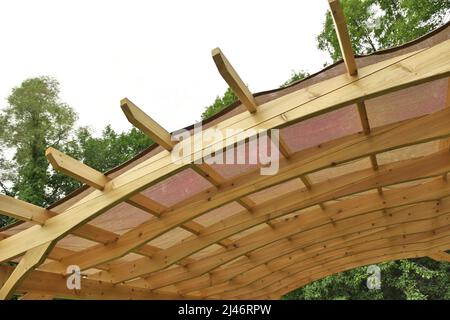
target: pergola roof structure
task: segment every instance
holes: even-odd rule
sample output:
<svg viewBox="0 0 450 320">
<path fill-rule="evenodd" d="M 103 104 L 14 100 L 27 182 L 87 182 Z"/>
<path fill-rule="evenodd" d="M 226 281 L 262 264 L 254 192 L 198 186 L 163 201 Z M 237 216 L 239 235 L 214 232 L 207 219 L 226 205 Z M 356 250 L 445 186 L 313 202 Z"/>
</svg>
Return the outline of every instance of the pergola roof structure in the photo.
<svg viewBox="0 0 450 320">
<path fill-rule="evenodd" d="M 253 95 L 219 49 L 213 50 L 213 58 L 221 75 L 241 100 L 203 124 L 203 134 L 231 129 L 279 129 L 279 172 L 274 175 L 260 175 L 261 164 L 208 164 L 197 160 L 222 148 L 237 148 L 236 142 L 251 143 L 245 138 L 228 139 L 215 137 L 204 143 L 203 150 L 191 150 L 187 163 L 174 163 L 171 158 L 176 146 L 169 133 L 129 100 L 122 100 L 121 105 L 127 119 L 157 143 L 130 161 L 104 175 L 50 147 L 46 156 L 55 169 L 83 182 L 85 186 L 46 209 L 5 196 L 0 195 L 0 213 L 24 221 L 0 231 L 0 298 L 5 299 L 16 293 L 24 294 L 22 299 L 78 298 L 97 299 L 276 299 L 296 288 L 332 274 L 357 267 L 391 260 L 426 256 L 449 262 L 450 236 L 450 185 L 446 179 L 450 168 L 450 105 L 449 90 L 450 58 L 449 24 L 415 41 L 400 47 L 358 57 L 354 56 L 342 11 L 337 0 L 329 0 L 344 60 L 290 86 Z M 74 264 L 82 269 L 81 289 L 72 290 L 66 287 L 67 269 Z M 177 143 L 188 146 L 203 135 L 190 126 L 191 137 Z"/>
</svg>

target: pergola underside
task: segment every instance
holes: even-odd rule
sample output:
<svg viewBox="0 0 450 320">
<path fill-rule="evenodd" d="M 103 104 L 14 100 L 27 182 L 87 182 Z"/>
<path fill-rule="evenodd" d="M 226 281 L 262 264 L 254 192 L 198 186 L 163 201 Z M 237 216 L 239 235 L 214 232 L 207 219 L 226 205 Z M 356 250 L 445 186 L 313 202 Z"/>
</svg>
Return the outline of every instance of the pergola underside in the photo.
<svg viewBox="0 0 450 320">
<path fill-rule="evenodd" d="M 427 256 L 440 261 L 450 261 L 450 189 L 446 174 L 450 171 L 450 100 L 449 95 L 450 55 L 449 24 L 421 39 L 398 48 L 354 59 L 342 13 L 337 1 L 329 0 L 345 60 L 289 87 L 252 95 L 219 48 L 213 51 L 213 58 L 221 75 L 241 100 L 202 125 L 205 130 L 280 128 L 279 170 L 276 175 L 260 175 L 260 165 L 238 165 L 195 163 L 204 155 L 198 150 L 192 150 L 188 164 L 173 163 L 171 157 L 175 144 L 167 132 L 128 99 L 124 99 L 121 104 L 127 119 L 153 139 L 158 144 L 115 170 L 103 174 L 51 148 L 47 152 L 47 157 L 54 168 L 83 182 L 87 185 L 46 210 L 6 196 L 0 196 L 0 213 L 25 221 L 0 232 L 0 290 L 0 297 L 4 299 L 15 293 L 23 294 L 22 299 L 49 299 L 57 297 L 97 299 L 276 299 L 296 288 L 335 273 L 361 266 L 392 260 Z M 80 290 L 71 290 L 66 287 L 67 266 L 79 265 L 83 273 Z M 204 154 L 229 146 L 236 142 L 215 137 L 204 148 Z M 189 145 L 201 136 L 190 127 L 192 136 L 179 144 Z"/>
</svg>

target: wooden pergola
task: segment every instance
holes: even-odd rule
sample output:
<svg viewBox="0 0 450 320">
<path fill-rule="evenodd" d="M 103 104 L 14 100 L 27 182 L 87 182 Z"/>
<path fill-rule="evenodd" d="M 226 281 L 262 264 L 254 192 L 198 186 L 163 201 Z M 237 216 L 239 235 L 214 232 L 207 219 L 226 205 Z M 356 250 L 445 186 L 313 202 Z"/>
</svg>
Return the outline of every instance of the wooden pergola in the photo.
<svg viewBox="0 0 450 320">
<path fill-rule="evenodd" d="M 78 298 L 91 299 L 277 299 L 294 289 L 337 272 L 385 261 L 428 256 L 436 260 L 449 261 L 450 237 L 450 185 L 446 179 L 450 168 L 450 81 L 450 28 L 448 24 L 418 40 L 397 48 L 357 57 L 353 54 L 349 35 L 338 0 L 329 0 L 344 60 L 290 86 L 253 95 L 218 48 L 211 53 L 222 77 L 241 100 L 202 124 L 205 131 L 279 129 L 279 172 L 274 175 L 260 175 L 260 165 L 238 164 L 208 164 L 200 160 L 218 148 L 236 148 L 236 141 L 248 143 L 247 139 L 213 139 L 204 144 L 203 150 L 192 150 L 185 163 L 174 163 L 170 155 L 176 145 L 169 133 L 128 99 L 121 100 L 121 106 L 128 120 L 157 143 L 122 166 L 104 174 L 52 148 L 45 153 L 54 169 L 83 182 L 85 186 L 48 208 L 43 208 L 0 194 L 0 213 L 23 221 L 0 231 L 0 298 L 7 299 L 17 292 L 24 299 Z M 81 289 L 69 289 L 66 284 L 68 266 L 79 266 L 82 271 Z M 191 137 L 179 142 L 188 145 L 204 137 L 190 126 Z"/>
</svg>

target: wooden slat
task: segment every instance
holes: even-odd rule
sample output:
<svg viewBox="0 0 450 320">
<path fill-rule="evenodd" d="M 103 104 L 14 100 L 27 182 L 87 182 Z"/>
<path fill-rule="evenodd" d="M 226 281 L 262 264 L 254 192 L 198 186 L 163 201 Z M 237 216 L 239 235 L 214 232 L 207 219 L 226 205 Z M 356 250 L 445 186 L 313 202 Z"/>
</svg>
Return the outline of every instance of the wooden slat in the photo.
<svg viewBox="0 0 450 320">
<path fill-rule="evenodd" d="M 106 184 L 110 179 L 101 173 L 90 167 L 56 150 L 52 148 L 49 148 L 46 153 L 47 156 L 55 169 L 64 173 L 67 175 L 84 182 L 93 187 L 102 190 Z M 128 203 L 157 217 L 159 217 L 161 213 L 167 210 L 167 208 L 148 197 L 141 194 L 135 194 L 127 200 Z M 182 227 L 186 230 L 198 235 L 203 228 L 200 224 L 192 222 L 186 222 Z M 0 204 L 0 210 L 1 208 L 1 202 Z"/>
<path fill-rule="evenodd" d="M 226 179 L 224 178 L 218 173 L 209 165 L 204 162 L 200 164 L 196 164 L 192 165 L 192 169 L 202 176 L 204 178 L 210 182 L 214 187 L 219 188 L 220 188 L 220 186 L 226 182 Z"/>
<path fill-rule="evenodd" d="M 266 103 L 258 107 L 258 117 L 247 118 L 243 113 L 221 122 L 215 129 L 238 127 L 244 129 L 274 128 L 330 111 L 362 99 L 368 99 L 424 82 L 446 77 L 450 74 L 450 67 L 445 58 L 450 48 L 450 41 L 446 41 L 433 47 L 375 64 L 361 69 L 359 79 L 351 79 L 338 77 L 324 81 L 309 88 L 302 89 L 287 96 Z M 185 166 L 179 163 L 172 163 L 170 154 L 163 154 L 146 160 L 136 169 L 118 176 L 108 183 L 115 187 L 106 192 L 94 191 L 86 197 L 82 203 L 67 210 L 62 214 L 50 219 L 53 223 L 42 226 L 34 226 L 22 232 L 0 242 L 0 261 L 4 261 L 41 244 L 60 237 L 87 220 L 91 219 L 133 194 L 149 186 L 170 174 L 176 173 Z M 151 232 L 154 237 L 177 226 L 181 223 L 193 217 L 183 214 L 181 221 L 175 218 L 171 224 L 164 223 L 165 227 L 161 229 L 159 224 L 154 224 L 155 233 Z M 205 155 L 193 152 L 191 160 L 196 161 Z M 228 138 L 223 145 L 225 147 L 238 141 L 227 142 Z M 429 139 L 429 133 L 424 135 L 420 130 L 416 132 Z M 133 246 L 137 245 L 133 235 L 133 241 L 128 242 Z M 110 251 L 110 255 L 118 256 L 116 251 Z M 318 93 L 311 97 L 311 89 Z M 190 138 L 181 143 L 191 143 Z M 34 239 L 33 244 L 28 241 L 29 237 Z M 206 148 L 218 141 L 212 141 Z M 415 70 L 411 73 L 404 70 Z M 283 114 L 283 118 L 276 116 Z M 447 136 L 443 134 L 441 138 Z"/>
<path fill-rule="evenodd" d="M 5 300 L 10 298 L 23 279 L 27 274 L 33 270 L 33 268 L 45 260 L 46 254 L 51 248 L 54 242 L 48 242 L 33 248 L 28 251 L 22 258 L 8 279 L 4 284 L 0 290 L 0 300 Z"/>
<path fill-rule="evenodd" d="M 167 150 L 171 151 L 176 142 L 172 141 L 170 133 L 168 132 L 149 116 L 128 99 L 125 98 L 121 100 L 121 107 L 127 118 L 129 122 L 141 130 L 155 142 Z"/>
<path fill-rule="evenodd" d="M 423 159 L 409 160 L 382 166 L 379 172 L 375 173 L 375 177 L 370 178 L 371 170 L 367 169 L 359 172 L 353 172 L 348 174 L 317 185 L 317 189 L 316 198 L 324 199 L 320 194 L 330 197 L 340 197 L 347 196 L 353 193 L 358 193 L 368 189 L 373 188 L 377 185 L 387 185 L 409 181 L 413 177 L 418 179 L 432 175 L 437 176 L 440 172 L 445 171 L 450 162 L 450 156 L 446 153 L 440 153 L 442 157 L 437 163 L 432 157 L 424 157 Z M 242 224 L 246 219 L 243 217 L 234 217 L 236 222 L 224 220 L 220 224 L 227 227 L 228 231 L 219 232 L 220 228 L 219 224 L 211 226 L 205 229 L 203 235 L 197 239 L 191 241 L 187 240 L 184 244 L 179 244 L 166 249 L 161 253 L 165 258 L 165 262 L 171 262 L 176 261 L 175 256 L 184 253 L 178 258 L 207 246 L 215 239 L 209 235 L 214 235 L 220 238 L 221 236 L 228 235 L 237 231 L 230 228 L 240 222 L 243 229 L 250 226 Z M 263 210 L 256 208 L 253 213 L 247 217 L 247 220 L 254 221 L 258 217 L 270 214 L 271 205 L 263 202 L 260 206 Z M 288 207 L 297 200 L 298 208 L 307 207 L 309 202 L 303 202 L 297 193 L 293 193 L 290 201 L 288 197 L 279 201 L 285 202 Z M 152 264 L 147 265 L 150 271 L 159 259 L 157 254 Z M 336 206 L 330 206 L 330 211 L 339 210 Z M 373 201 L 378 197 L 367 197 L 368 201 Z M 283 210 L 283 206 L 279 204 L 275 210 Z M 126 264 L 119 267 L 124 270 L 127 269 Z M 333 215 L 326 215 L 330 218 L 334 218 Z M 362 175 L 366 171 L 366 178 Z M 333 186 L 326 187 L 329 183 Z M 321 215 L 318 210 L 316 214 Z M 146 269 L 142 264 L 140 267 Z M 432 169 L 433 173 L 427 170 Z M 272 255 L 276 256 L 276 251 Z M 130 265 L 128 269 L 133 269 Z M 307 227 L 306 223 L 303 227 Z"/>
<path fill-rule="evenodd" d="M 352 47 L 348 30 L 344 15 L 340 4 L 339 0 L 329 0 L 329 4 L 333 19 L 337 36 L 344 61 L 348 74 L 352 76 L 356 75 L 358 71 Z"/>
<path fill-rule="evenodd" d="M 251 113 L 256 112 L 257 108 L 257 103 L 254 97 L 247 87 L 241 79 L 233 67 L 219 48 L 212 49 L 212 56 L 215 63 L 220 73 L 229 86 L 234 92 L 241 102 L 247 109 Z"/>
<path fill-rule="evenodd" d="M 7 216 L 23 221 L 31 222 L 37 224 L 43 225 L 48 219 L 57 215 L 57 213 L 35 205 L 27 203 L 18 199 L 3 195 L 0 195 L 0 213 Z M 86 224 L 73 231 L 74 234 L 83 238 L 98 242 L 105 244 L 117 240 L 117 235 L 108 231 L 101 229 L 89 224 Z"/>
</svg>

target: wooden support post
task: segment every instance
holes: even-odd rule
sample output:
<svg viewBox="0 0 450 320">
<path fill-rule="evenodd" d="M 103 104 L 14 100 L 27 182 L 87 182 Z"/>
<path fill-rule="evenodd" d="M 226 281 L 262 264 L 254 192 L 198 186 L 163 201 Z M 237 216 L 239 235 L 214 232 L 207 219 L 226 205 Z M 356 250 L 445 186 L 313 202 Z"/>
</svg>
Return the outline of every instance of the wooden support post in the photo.
<svg viewBox="0 0 450 320">
<path fill-rule="evenodd" d="M 121 107 L 127 118 L 129 122 L 138 128 L 154 141 L 167 150 L 170 151 L 174 148 L 175 142 L 171 140 L 171 136 L 169 132 L 168 132 L 155 121 L 128 99 L 126 98 L 121 100 Z"/>
<path fill-rule="evenodd" d="M 49 252 L 53 245 L 54 241 L 50 241 L 29 250 L 22 258 L 12 273 L 4 284 L 0 290 L 0 300 L 5 300 L 10 298 L 14 292 L 15 288 L 17 288 L 24 277 L 38 265 L 44 261 L 48 252 Z"/>
<path fill-rule="evenodd" d="M 218 47 L 212 50 L 212 56 L 215 63 L 220 73 L 224 79 L 235 93 L 239 99 L 242 103 L 247 108 L 250 113 L 256 112 L 257 108 L 257 103 L 254 97 L 225 56 Z"/>
</svg>

